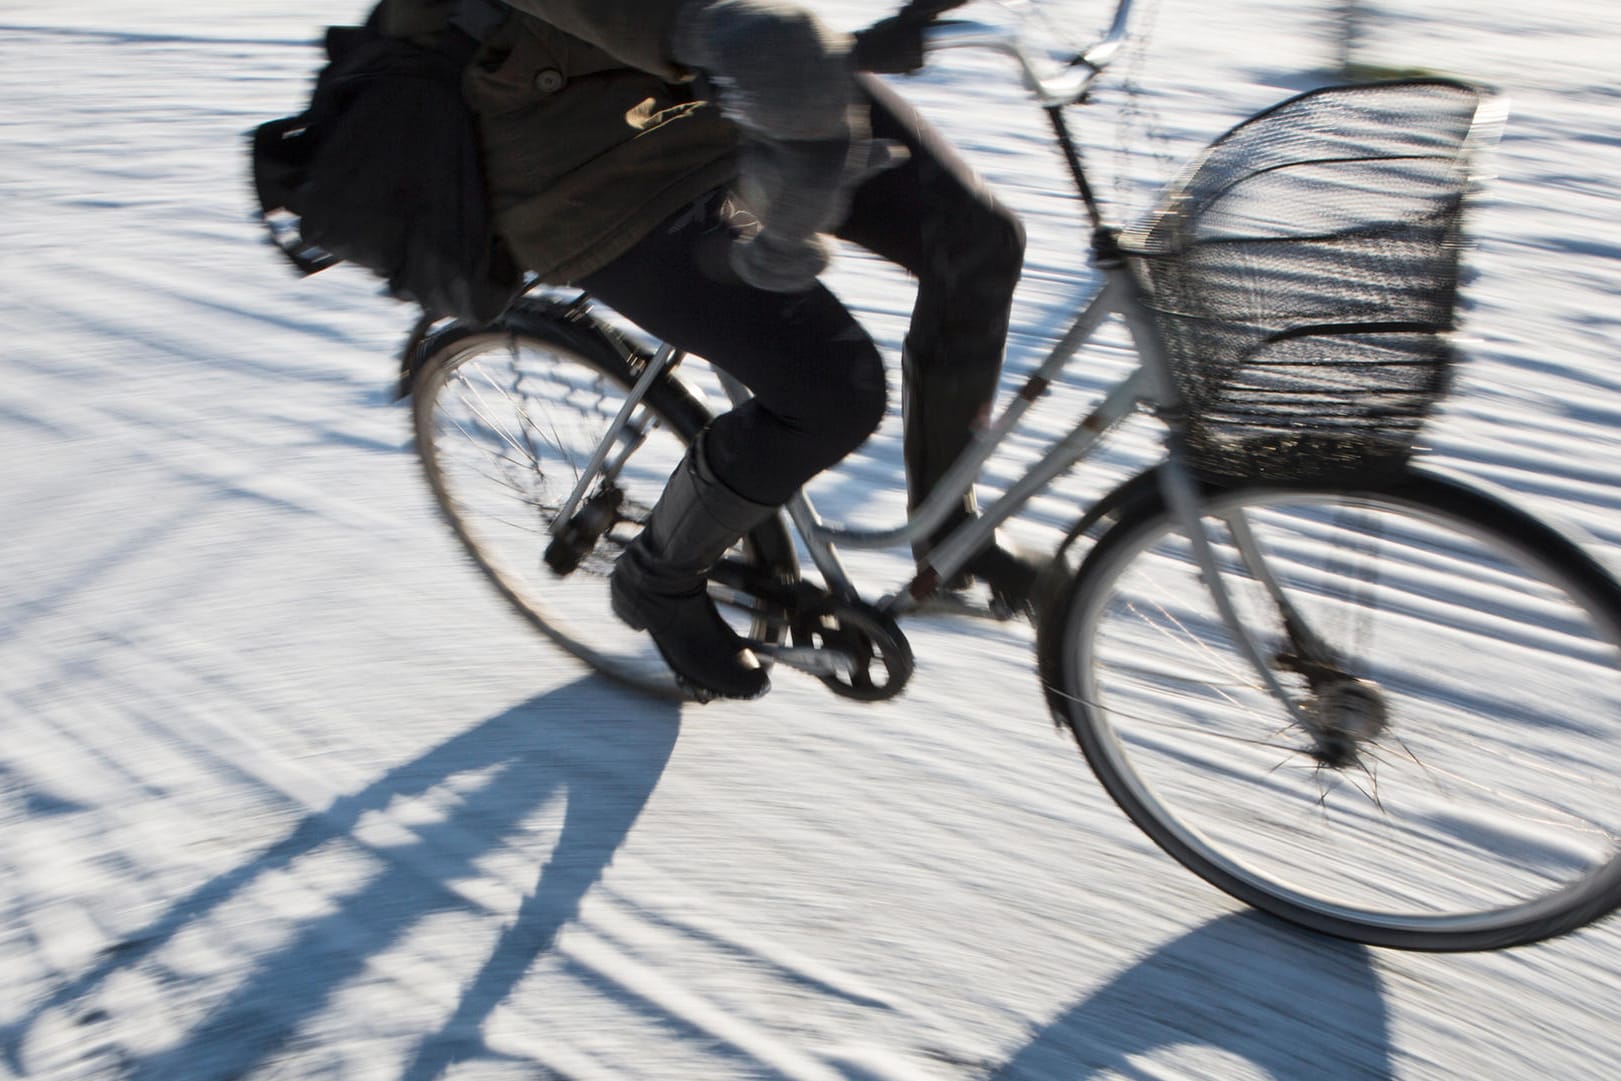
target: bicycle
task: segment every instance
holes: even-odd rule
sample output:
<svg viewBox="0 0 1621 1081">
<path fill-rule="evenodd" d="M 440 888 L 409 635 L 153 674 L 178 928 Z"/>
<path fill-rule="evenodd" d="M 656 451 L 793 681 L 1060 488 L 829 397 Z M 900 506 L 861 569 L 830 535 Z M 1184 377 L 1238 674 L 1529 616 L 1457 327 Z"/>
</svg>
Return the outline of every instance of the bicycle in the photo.
<svg viewBox="0 0 1621 1081">
<path fill-rule="evenodd" d="M 1573 931 L 1621 906 L 1621 814 L 1607 754 L 1621 708 L 1621 586 L 1577 543 L 1498 496 L 1412 460 L 1419 430 L 1448 387 L 1461 219 L 1471 157 L 1499 120 L 1489 93 L 1458 81 L 1422 79 L 1308 91 L 1238 124 L 1198 158 L 1140 225 L 1107 223 L 1065 119 L 1121 47 L 1132 0 L 1120 0 L 1107 34 L 1057 68 L 1014 32 L 964 20 L 934 25 L 929 48 L 991 48 L 1011 57 L 1048 120 L 1091 226 L 1098 287 L 1050 352 L 929 498 L 898 527 L 866 531 L 824 521 L 804 493 L 745 539 L 714 573 L 714 593 L 766 662 L 809 672 L 842 696 L 874 701 L 899 694 L 914 668 L 900 621 L 920 608 L 1008 518 L 1093 451 L 1124 418 L 1147 412 L 1164 429 L 1164 459 L 1086 508 L 1042 574 L 1037 665 L 1055 723 L 1071 732 L 1104 788 L 1136 824 L 1183 866 L 1244 902 L 1316 931 L 1378 946 L 1441 951 L 1501 948 Z M 605 576 L 709 411 L 681 375 L 679 350 L 643 340 L 579 294 L 530 295 L 491 327 L 421 321 L 401 359 L 423 463 L 438 504 L 484 574 L 546 635 L 599 671 L 651 694 L 679 693 L 650 642 L 610 616 Z M 938 526 L 1030 408 L 1111 314 L 1128 326 L 1139 364 L 975 520 L 954 531 L 913 578 L 875 600 L 853 582 L 836 550 L 901 547 Z M 821 584 L 801 578 L 796 535 Z M 721 379 L 733 402 L 747 390 Z"/>
</svg>

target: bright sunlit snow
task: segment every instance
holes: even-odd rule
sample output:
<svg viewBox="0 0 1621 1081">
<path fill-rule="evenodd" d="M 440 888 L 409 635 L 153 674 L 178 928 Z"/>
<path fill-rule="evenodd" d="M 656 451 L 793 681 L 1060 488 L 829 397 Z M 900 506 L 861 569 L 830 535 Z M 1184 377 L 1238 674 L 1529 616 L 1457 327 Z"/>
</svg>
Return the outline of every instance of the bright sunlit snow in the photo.
<svg viewBox="0 0 1621 1081">
<path fill-rule="evenodd" d="M 1108 801 L 1042 701 L 1026 625 L 922 619 L 906 626 L 920 660 L 905 697 L 866 707 L 784 671 L 761 702 L 676 708 L 616 689 L 546 643 L 481 580 L 436 515 L 391 386 L 411 313 L 347 267 L 301 282 L 263 242 L 250 214 L 243 133 L 300 107 L 319 59 L 318 29 L 365 14 L 357 3 L 0 1 L 0 342 L 0 904 L 0 1077 L 206 1081 L 234 1079 L 1047 1079 L 1604 1079 L 1621 1070 L 1621 920 L 1507 954 L 1428 956 L 1368 950 L 1310 936 L 1246 912 L 1163 856 Z M 1621 557 L 1621 92 L 1615 78 L 1621 7 L 1592 0 L 1376 0 L 1356 58 L 1365 64 L 1453 73 L 1500 86 L 1512 111 L 1474 215 L 1465 311 L 1469 361 L 1430 441 L 1431 457 L 1583 532 L 1600 559 Z M 1325 81 L 1336 52 L 1328 0 L 1140 0 L 1139 41 L 1078 124 L 1106 195 L 1127 215 L 1201 145 L 1255 110 Z M 1031 242 L 1007 368 L 1028 371 L 1092 285 L 1082 228 L 1040 116 L 1000 57 L 962 51 L 901 84 L 1026 220 Z M 1135 428 L 1011 525 L 1027 543 L 1053 543 L 1091 499 L 1154 459 L 1149 430 Z M 887 522 L 902 504 L 897 417 L 853 461 L 814 489 L 823 508 L 858 522 Z M 900 274 L 852 251 L 829 277 L 897 364 L 911 292 Z M 1124 368 L 1123 338 L 1111 333 L 1045 407 L 1035 431 L 1056 431 Z M 1106 4 L 1061 0 L 1054 23 L 1082 40 L 1108 21 Z M 889 6 L 822 0 L 829 20 L 854 28 Z M 905 577 L 906 560 L 870 556 L 853 562 L 888 586 Z M 1006 481 L 1035 451 L 1024 440 L 986 483 Z"/>
</svg>

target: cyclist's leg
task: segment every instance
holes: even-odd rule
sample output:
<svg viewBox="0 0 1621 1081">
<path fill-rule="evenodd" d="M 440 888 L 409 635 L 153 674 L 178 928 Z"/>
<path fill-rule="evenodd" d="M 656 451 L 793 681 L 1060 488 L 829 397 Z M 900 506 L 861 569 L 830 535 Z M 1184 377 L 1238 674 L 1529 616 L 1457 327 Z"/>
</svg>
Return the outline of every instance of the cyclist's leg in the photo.
<svg viewBox="0 0 1621 1081">
<path fill-rule="evenodd" d="M 886 388 L 882 359 L 870 337 L 836 297 L 820 284 L 800 294 L 772 293 L 743 284 L 725 268 L 725 249 L 733 230 L 730 202 L 717 193 L 665 223 L 624 256 L 578 283 L 651 334 L 702 357 L 748 386 L 754 398 L 714 420 L 705 443 L 717 476 L 731 488 L 757 502 L 780 506 L 805 482 L 855 449 L 879 425 L 885 408 Z"/>
<path fill-rule="evenodd" d="M 717 193 L 667 222 L 614 262 L 579 282 L 591 293 L 664 341 L 703 357 L 750 387 L 752 399 L 713 420 L 671 478 L 636 540 L 626 547 L 612 576 L 614 610 L 627 624 L 648 630 L 677 677 L 698 697 L 750 698 L 764 692 L 768 681 L 742 639 L 722 620 L 708 596 L 706 580 L 711 566 L 733 543 L 775 511 L 801 484 L 857 447 L 883 419 L 886 391 L 882 361 L 872 341 L 834 296 L 820 285 L 798 294 L 771 293 L 746 285 L 725 269 L 725 250 L 733 231 L 726 200 Z"/>
<path fill-rule="evenodd" d="M 975 426 L 987 419 L 999 379 L 1013 293 L 1023 265 L 1024 231 L 1015 214 L 1002 206 L 935 128 L 881 81 L 866 78 L 874 137 L 899 141 L 911 152 L 907 163 L 875 176 L 854 193 L 849 215 L 838 235 L 902 266 L 918 279 L 918 292 L 904 349 L 904 439 L 910 503 L 916 507 L 971 440 Z M 975 511 L 971 492 L 958 516 L 946 524 L 943 533 Z M 921 556 L 930 545 L 926 539 L 918 548 Z"/>
</svg>

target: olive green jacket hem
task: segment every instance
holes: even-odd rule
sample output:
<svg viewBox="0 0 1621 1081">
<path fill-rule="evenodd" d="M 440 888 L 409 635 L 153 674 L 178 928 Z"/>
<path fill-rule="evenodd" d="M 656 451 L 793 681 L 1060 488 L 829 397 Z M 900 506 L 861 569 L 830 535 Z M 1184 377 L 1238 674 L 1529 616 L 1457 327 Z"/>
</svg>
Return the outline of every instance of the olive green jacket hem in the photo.
<svg viewBox="0 0 1621 1081">
<path fill-rule="evenodd" d="M 589 205 L 618 202 L 612 191 L 604 193 L 594 180 L 583 175 L 536 198 L 534 202 L 514 206 L 497 215 L 496 230 L 520 264 L 535 273 L 543 283 L 571 286 L 626 253 L 655 228 L 712 191 L 729 183 L 735 173 L 734 160 L 728 156 L 673 178 L 660 191 L 647 193 L 645 181 L 637 181 L 638 201 L 620 203 L 628 208 L 619 221 L 608 220 L 602 213 L 585 209 Z M 589 220 L 589 229 L 579 226 Z"/>
<path fill-rule="evenodd" d="M 682 0 L 512 0 L 513 13 L 468 66 L 463 93 L 478 119 L 486 177 L 498 234 L 521 265 L 548 283 L 568 284 L 618 258 L 661 222 L 734 177 L 738 129 L 711 103 L 698 101 L 664 52 L 668 26 Z M 426 41 L 444 27 L 456 8 L 456 0 L 384 0 L 384 30 Z"/>
</svg>

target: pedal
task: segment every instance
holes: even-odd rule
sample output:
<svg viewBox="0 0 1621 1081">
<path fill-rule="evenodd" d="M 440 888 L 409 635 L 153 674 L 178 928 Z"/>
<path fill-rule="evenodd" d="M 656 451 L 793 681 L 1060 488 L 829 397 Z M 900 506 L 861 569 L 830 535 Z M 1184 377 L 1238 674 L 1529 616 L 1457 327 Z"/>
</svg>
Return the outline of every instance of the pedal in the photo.
<svg viewBox="0 0 1621 1081">
<path fill-rule="evenodd" d="M 912 611 L 919 615 L 942 615 L 960 618 L 970 618 L 998 622 L 1006 622 L 1018 618 L 1021 613 L 992 593 L 988 601 L 980 599 L 978 589 L 970 591 L 958 590 L 938 590 L 916 604 Z"/>
<path fill-rule="evenodd" d="M 819 678 L 838 695 L 868 702 L 897 696 L 915 669 L 911 648 L 894 619 L 880 609 L 860 601 L 836 598 L 810 582 L 765 580 L 751 574 L 748 567 L 724 560 L 711 575 L 712 584 L 741 595 L 742 607 L 752 609 L 747 597 L 763 605 L 766 612 L 780 612 L 789 632 L 789 645 L 760 642 L 752 648 L 780 663 Z"/>
<path fill-rule="evenodd" d="M 623 502 L 623 492 L 610 484 L 585 501 L 572 518 L 558 528 L 543 554 L 544 561 L 558 576 L 565 576 L 576 570 L 586 555 L 592 551 L 600 540 L 620 519 L 620 509 Z"/>
<path fill-rule="evenodd" d="M 957 617 L 983 618 L 987 619 L 994 618 L 994 613 L 988 605 L 978 601 L 963 591 L 955 591 L 938 590 L 916 604 L 912 611 L 920 615 L 945 615 Z"/>
<path fill-rule="evenodd" d="M 818 676 L 828 687 L 841 696 L 863 701 L 874 701 L 895 697 L 905 687 L 915 667 L 910 645 L 893 618 L 873 606 L 857 601 L 846 601 L 822 594 L 817 604 L 805 604 L 792 614 L 791 639 L 795 646 L 848 659 L 848 667 Z"/>
</svg>

